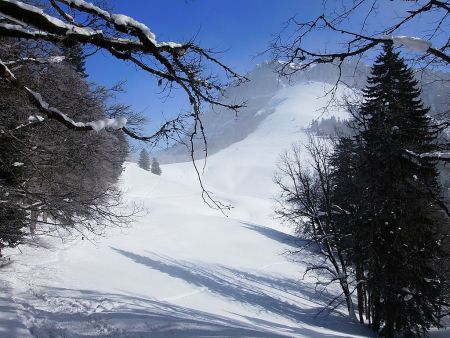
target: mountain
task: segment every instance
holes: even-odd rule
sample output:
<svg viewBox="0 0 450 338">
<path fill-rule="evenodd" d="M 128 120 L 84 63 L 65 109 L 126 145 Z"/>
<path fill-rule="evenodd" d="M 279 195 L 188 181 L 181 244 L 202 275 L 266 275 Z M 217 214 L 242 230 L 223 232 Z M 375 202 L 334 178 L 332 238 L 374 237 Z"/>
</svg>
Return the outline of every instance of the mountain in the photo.
<svg viewBox="0 0 450 338">
<path fill-rule="evenodd" d="M 289 78 L 280 78 L 274 70 L 279 65 L 272 62 L 266 62 L 258 65 L 247 74 L 249 81 L 238 86 L 228 88 L 225 92 L 223 100 L 228 103 L 245 102 L 245 106 L 236 114 L 220 107 L 208 111 L 204 114 L 203 119 L 208 145 L 208 153 L 212 154 L 234 143 L 242 140 L 252 133 L 267 117 L 273 113 L 275 108 L 279 103 L 279 93 L 288 87 L 304 83 L 313 82 L 335 85 L 340 75 L 341 85 L 359 90 L 365 86 L 367 77 L 370 73 L 370 67 L 361 62 L 344 62 L 340 70 L 332 64 L 319 64 L 310 66 L 307 70 L 297 72 Z M 450 95 L 450 73 L 441 73 L 425 70 L 417 73 L 416 75 L 422 87 L 422 98 L 426 106 L 431 107 L 430 114 L 442 113 L 450 110 L 448 99 Z M 157 155 L 163 163 L 190 161 L 187 139 L 184 144 L 177 144 L 161 152 Z M 202 140 L 195 140 L 196 158 L 204 158 L 204 146 Z M 298 66 L 294 65 L 290 66 L 294 68 Z"/>
</svg>

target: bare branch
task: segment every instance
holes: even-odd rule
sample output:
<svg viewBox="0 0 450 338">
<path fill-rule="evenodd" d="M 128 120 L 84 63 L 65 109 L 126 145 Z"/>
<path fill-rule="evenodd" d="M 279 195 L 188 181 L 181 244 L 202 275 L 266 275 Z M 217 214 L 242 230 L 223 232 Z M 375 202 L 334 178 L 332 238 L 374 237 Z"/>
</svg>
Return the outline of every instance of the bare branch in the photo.
<svg viewBox="0 0 450 338">
<path fill-rule="evenodd" d="M 374 8 L 376 1 L 361 0 L 353 2 L 350 7 L 335 15 L 329 14 L 323 14 L 308 22 L 298 22 L 294 19 L 289 20 L 285 30 L 294 30 L 293 37 L 284 41 L 280 33 L 272 42 L 269 50 L 272 52 L 274 59 L 287 61 L 280 68 L 281 74 L 291 74 L 303 69 L 314 63 L 332 63 L 356 56 L 362 55 L 379 45 L 386 42 L 386 36 L 392 35 L 413 20 L 433 11 L 441 11 L 443 14 L 435 29 L 445 24 L 449 10 L 448 2 L 442 1 L 430 0 L 415 10 L 407 11 L 404 16 L 392 25 L 377 32 L 367 33 L 352 31 L 341 27 L 343 21 L 356 20 L 356 11 L 366 5 L 369 9 L 361 25 L 365 28 L 368 18 L 375 19 Z M 343 47 L 342 49 L 330 52 L 314 50 L 306 46 L 306 38 L 314 38 L 313 33 L 324 30 L 334 34 L 339 34 Z M 433 46 L 429 40 L 429 47 L 420 51 L 423 59 L 432 57 L 446 65 L 450 64 L 450 56 L 446 53 L 448 43 L 441 47 Z M 292 63 L 297 63 L 296 68 L 288 67 Z"/>
<path fill-rule="evenodd" d="M 153 77 L 160 83 L 164 82 L 170 88 L 177 85 L 186 95 L 192 111 L 163 123 L 156 133 L 148 136 L 141 135 L 125 124 L 125 119 L 108 119 L 87 122 L 74 120 L 65 113 L 44 100 L 41 94 L 33 90 L 31 86 L 21 82 L 8 67 L 10 60 L 4 60 L 0 65 L 0 78 L 8 82 L 18 90 L 25 93 L 32 104 L 47 118 L 57 121 L 70 129 L 83 131 L 103 129 L 120 129 L 131 138 L 155 144 L 161 140 L 172 140 L 185 133 L 188 125 L 192 126 L 189 133 L 192 147 L 194 137 L 198 135 L 204 140 L 206 152 L 207 147 L 204 129 L 201 119 L 203 107 L 210 105 L 217 105 L 237 111 L 243 104 L 230 104 L 221 102 L 221 95 L 224 87 L 229 84 L 238 84 L 247 79 L 233 71 L 217 59 L 212 51 L 201 48 L 190 41 L 185 43 L 165 42 L 158 42 L 154 33 L 144 24 L 123 14 L 114 14 L 83 0 L 49 0 L 51 6 L 58 12 L 59 18 L 46 13 L 43 9 L 15 0 L 0 0 L 0 36 L 47 42 L 57 46 L 79 44 L 93 47 L 97 50 L 105 50 L 118 59 L 131 62 L 140 69 Z M 219 209 L 230 208 L 214 200 L 201 181 L 200 172 L 194 162 L 203 192 L 203 197 Z M 205 69 L 209 64 L 225 74 L 226 82 L 217 81 L 223 77 L 215 77 L 205 73 Z M 84 24 L 77 22 L 76 17 L 68 14 L 69 9 L 84 18 Z"/>
</svg>

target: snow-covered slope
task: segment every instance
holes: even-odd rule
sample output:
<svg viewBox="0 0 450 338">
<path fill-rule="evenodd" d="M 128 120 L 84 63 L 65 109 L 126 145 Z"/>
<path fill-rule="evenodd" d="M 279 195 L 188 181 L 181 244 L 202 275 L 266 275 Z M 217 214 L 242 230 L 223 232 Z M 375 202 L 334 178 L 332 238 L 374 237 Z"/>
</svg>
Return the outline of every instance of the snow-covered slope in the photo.
<svg viewBox="0 0 450 338">
<path fill-rule="evenodd" d="M 158 177 L 128 162 L 120 183 L 127 203 L 143 204 L 147 212 L 127 229 L 111 229 L 105 238 L 95 238 L 93 242 L 79 238 L 65 244 L 46 239 L 47 249 L 21 248 L 23 252 L 11 250 L 9 254 L 14 263 L 0 269 L 0 337 L 273 337 L 369 337 L 371 332 L 359 324 L 348 321 L 343 307 L 328 315 L 318 313 L 338 292 L 337 287 L 321 294 L 314 291 L 313 277 L 302 278 L 307 261 L 317 259 L 313 252 L 305 251 L 298 257 L 285 254 L 297 246 L 289 228 L 279 224 L 272 216 L 272 198 L 276 192 L 271 180 L 278 154 L 292 143 L 305 137 L 301 129 L 309 124 L 325 101 L 323 83 L 304 82 L 295 86 L 283 88 L 267 101 L 267 107 L 272 110 L 246 138 L 212 155 L 208 160 L 203 178 L 205 184 L 217 198 L 234 206 L 226 217 L 203 204 L 192 165 L 188 163 L 178 163 L 162 166 L 163 175 Z"/>
<path fill-rule="evenodd" d="M 370 73 L 370 67 L 361 62 L 343 62 L 340 72 L 336 66 L 329 64 L 323 64 L 313 65 L 304 71 L 295 73 L 288 79 L 279 77 L 274 70 L 279 64 L 267 62 L 255 66 L 246 76 L 251 80 L 238 86 L 225 89 L 224 100 L 233 103 L 244 103 L 245 105 L 237 114 L 224 108 L 218 107 L 205 113 L 202 119 L 205 127 L 208 144 L 208 153 L 213 154 L 233 144 L 242 140 L 255 131 L 266 118 L 274 112 L 274 107 L 280 103 L 273 99 L 282 95 L 286 88 L 293 86 L 297 88 L 296 94 L 301 95 L 301 85 L 312 81 L 329 85 L 335 85 L 340 75 L 340 80 L 352 88 L 361 89 L 365 86 L 366 80 Z M 441 113 L 450 109 L 448 98 L 450 94 L 450 74 L 426 71 L 417 72 L 416 77 L 421 85 L 422 95 L 425 105 L 431 108 L 430 114 Z M 181 144 L 177 144 L 157 155 L 163 163 L 190 161 L 190 152 L 187 147 Z M 204 158 L 202 140 L 197 140 L 196 145 L 196 158 Z M 299 102 L 304 105 L 304 100 Z"/>
<path fill-rule="evenodd" d="M 2 269 L 2 281 L 8 288 L 3 307 L 19 314 L 15 320 L 37 337 L 58 336 L 142 336 L 146 337 L 249 336 L 262 337 L 295 336 L 355 335 L 368 332 L 337 313 L 326 319 L 315 318 L 315 314 L 332 294 L 316 295 L 309 280 L 299 281 L 305 268 L 304 264 L 291 262 L 282 252 L 295 247 L 288 229 L 281 227 L 272 218 L 272 178 L 277 155 L 293 141 L 302 137 L 301 127 L 307 125 L 323 102 L 318 96 L 322 94 L 323 84 L 307 83 L 293 87 L 286 87 L 269 100 L 268 107 L 273 110 L 247 138 L 209 157 L 204 177 L 205 185 L 214 192 L 216 197 L 234 206 L 228 218 L 209 208 L 201 200 L 199 189 L 191 163 L 181 163 L 162 166 L 163 176 L 159 177 L 140 169 L 134 164 L 127 164 L 121 183 L 127 201 L 143 204 L 148 212 L 128 229 L 110 231 L 107 238 L 97 238 L 95 243 L 79 239 L 64 245 L 49 241 L 50 250 L 25 248 L 23 254 L 11 253 L 14 263 Z M 0 330 L 0 336 L 8 337 L 12 334 Z M 304 259 L 315 259 L 306 252 Z"/>
</svg>

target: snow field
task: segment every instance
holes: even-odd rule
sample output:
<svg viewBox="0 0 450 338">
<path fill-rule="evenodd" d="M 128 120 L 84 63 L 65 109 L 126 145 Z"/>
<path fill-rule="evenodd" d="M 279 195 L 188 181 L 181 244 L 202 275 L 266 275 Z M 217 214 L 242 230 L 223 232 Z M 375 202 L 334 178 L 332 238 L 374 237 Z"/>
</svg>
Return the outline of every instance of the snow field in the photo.
<svg viewBox="0 0 450 338">
<path fill-rule="evenodd" d="M 330 288 L 328 292 L 316 293 L 313 276 L 302 277 L 308 260 L 318 259 L 313 253 L 306 250 L 296 258 L 285 253 L 296 248 L 297 241 L 289 228 L 280 224 L 273 216 L 273 198 L 277 192 L 272 180 L 279 154 L 293 142 L 306 139 L 303 130 L 317 114 L 317 109 L 324 105 L 323 83 L 304 83 L 291 87 L 281 88 L 270 101 L 274 109 L 247 138 L 220 151 L 208 158 L 203 178 L 205 185 L 219 199 L 234 206 L 226 216 L 207 207 L 202 200 L 192 164 L 178 163 L 162 166 L 162 176 L 157 176 L 138 168 L 136 164 L 127 163 L 120 183 L 127 203 L 141 204 L 145 211 L 128 229 L 111 229 L 105 237 L 71 241 L 63 244 L 53 239 L 44 239 L 48 249 L 24 247 L 21 254 L 16 249 L 8 252 L 14 263 L 1 270 L 0 281 L 5 284 L 0 301 L 0 308 L 9 310 L 0 314 L 0 337 L 304 337 L 370 337 L 370 330 L 347 320 L 343 306 L 327 316 L 317 313 L 339 292 L 337 287 Z"/>
</svg>

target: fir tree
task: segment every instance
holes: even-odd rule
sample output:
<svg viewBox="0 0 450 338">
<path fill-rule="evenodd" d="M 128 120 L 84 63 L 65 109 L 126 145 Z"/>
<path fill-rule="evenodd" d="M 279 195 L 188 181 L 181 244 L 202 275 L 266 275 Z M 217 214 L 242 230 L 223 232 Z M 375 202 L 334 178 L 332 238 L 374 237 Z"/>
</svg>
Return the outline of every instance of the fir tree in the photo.
<svg viewBox="0 0 450 338">
<path fill-rule="evenodd" d="M 154 156 L 151 167 L 151 171 L 152 173 L 157 175 L 161 175 L 162 173 L 159 163 L 155 157 Z"/>
<path fill-rule="evenodd" d="M 436 206 L 440 191 L 437 182 L 438 174 L 434 162 L 409 156 L 408 151 L 420 153 L 435 150 L 435 136 L 431 129 L 427 112 L 419 98 L 420 91 L 411 71 L 390 44 L 386 44 L 372 69 L 367 86 L 364 90 L 364 100 L 360 112 L 366 127 L 359 136 L 362 141 L 362 151 L 358 154 L 356 162 L 351 161 L 342 154 L 338 155 L 341 172 L 337 171 L 338 176 L 350 178 L 348 163 L 359 163 L 357 174 L 349 180 L 354 186 L 358 199 L 343 200 L 342 196 L 350 194 L 348 181 L 336 181 L 344 209 L 358 206 L 358 212 L 348 217 L 344 226 L 353 226 L 353 241 L 347 244 L 350 258 L 360 271 L 359 280 L 364 270 L 367 302 L 366 311 L 373 329 L 388 337 L 393 337 L 396 330 L 406 336 L 425 332 L 430 326 L 438 324 L 440 286 L 443 278 L 434 267 L 443 254 L 439 246 L 439 230 L 444 220 Z M 346 143 L 347 150 L 353 148 Z"/>
<path fill-rule="evenodd" d="M 139 167 L 145 170 L 150 170 L 150 158 L 148 152 L 144 149 L 142 149 L 140 153 L 139 159 L 138 163 Z"/>
<path fill-rule="evenodd" d="M 63 50 L 65 61 L 73 70 L 86 79 L 87 76 L 85 64 L 85 58 L 83 50 L 80 43 L 69 46 L 63 46 L 62 50 Z"/>
</svg>

